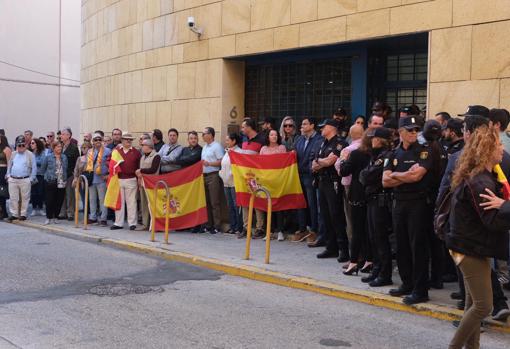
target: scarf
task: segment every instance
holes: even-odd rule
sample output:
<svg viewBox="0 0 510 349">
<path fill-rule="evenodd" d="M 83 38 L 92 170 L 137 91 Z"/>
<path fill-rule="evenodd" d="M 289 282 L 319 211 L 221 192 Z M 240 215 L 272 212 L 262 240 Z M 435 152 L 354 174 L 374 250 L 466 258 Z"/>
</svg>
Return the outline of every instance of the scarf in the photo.
<svg viewBox="0 0 510 349">
<path fill-rule="evenodd" d="M 88 172 L 93 172 L 94 170 L 94 149 L 92 149 L 88 152 L 87 157 L 87 163 L 85 171 Z M 99 149 L 98 154 L 96 160 L 97 158 L 97 166 L 95 172 L 97 175 L 101 175 L 101 165 L 104 151 L 104 147 L 103 146 Z"/>
</svg>

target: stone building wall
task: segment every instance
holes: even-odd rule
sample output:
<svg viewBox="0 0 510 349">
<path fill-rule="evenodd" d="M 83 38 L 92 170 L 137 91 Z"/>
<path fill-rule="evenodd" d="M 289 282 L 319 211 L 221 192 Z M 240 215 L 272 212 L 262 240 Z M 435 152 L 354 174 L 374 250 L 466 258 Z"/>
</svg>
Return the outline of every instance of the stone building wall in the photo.
<svg viewBox="0 0 510 349">
<path fill-rule="evenodd" d="M 244 63 L 241 56 L 429 31 L 428 113 L 444 110 L 454 113 L 463 112 L 468 104 L 482 104 L 492 107 L 510 107 L 510 1 L 504 0 L 199 0 L 82 0 L 82 46 L 81 55 L 82 103 L 81 132 L 97 129 L 111 130 L 115 125 L 136 134 L 157 127 L 165 130 L 173 126 L 182 131 L 199 130 L 211 125 L 224 134 L 229 123 L 239 123 L 244 113 Z M 205 29 L 200 39 L 189 30 L 186 19 L 194 15 L 197 25 Z M 235 106 L 237 113 L 230 113 Z"/>
</svg>

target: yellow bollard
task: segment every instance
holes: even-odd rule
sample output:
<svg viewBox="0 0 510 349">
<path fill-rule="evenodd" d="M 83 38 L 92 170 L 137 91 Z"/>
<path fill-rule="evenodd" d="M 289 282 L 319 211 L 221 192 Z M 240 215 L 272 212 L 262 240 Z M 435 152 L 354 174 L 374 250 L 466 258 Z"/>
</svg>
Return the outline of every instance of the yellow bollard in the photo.
<svg viewBox="0 0 510 349">
<path fill-rule="evenodd" d="M 246 249 L 245 258 L 247 261 L 250 257 L 251 239 L 253 212 L 254 201 L 257 193 L 262 191 L 266 196 L 267 204 L 267 222 L 266 226 L 265 261 L 266 264 L 269 264 L 270 260 L 270 250 L 271 230 L 272 208 L 272 203 L 270 194 L 268 190 L 264 187 L 260 187 L 253 191 L 250 198 L 248 213 L 248 221 L 246 241 Z"/>
<path fill-rule="evenodd" d="M 80 185 L 83 180 L 84 191 L 85 189 L 84 212 L 84 230 L 88 230 L 88 203 L 89 191 L 88 180 L 84 175 L 80 175 L 82 176 L 78 177 L 75 189 L 75 227 L 79 228 L 79 213 L 80 191 Z"/>
<path fill-rule="evenodd" d="M 166 182 L 162 180 L 158 181 L 153 189 L 152 211 L 151 222 L 152 220 L 151 238 L 150 242 L 155 242 L 155 230 L 157 207 L 157 191 L 161 184 L 165 189 L 165 200 L 166 204 L 165 221 L 165 230 L 164 234 L 165 243 L 168 244 L 169 234 L 170 209 L 170 191 L 168 186 Z"/>
</svg>

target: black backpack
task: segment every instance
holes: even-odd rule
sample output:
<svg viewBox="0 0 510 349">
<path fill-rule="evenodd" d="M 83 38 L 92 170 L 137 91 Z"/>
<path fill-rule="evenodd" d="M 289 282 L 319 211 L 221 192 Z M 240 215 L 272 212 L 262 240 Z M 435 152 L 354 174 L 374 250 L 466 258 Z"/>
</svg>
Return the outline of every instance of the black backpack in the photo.
<svg viewBox="0 0 510 349">
<path fill-rule="evenodd" d="M 448 234 L 450 227 L 449 220 L 451 209 L 451 204 L 453 193 L 450 188 L 446 193 L 436 209 L 433 221 L 434 225 L 434 229 L 435 233 L 439 239 L 444 241 L 447 234 Z"/>
</svg>

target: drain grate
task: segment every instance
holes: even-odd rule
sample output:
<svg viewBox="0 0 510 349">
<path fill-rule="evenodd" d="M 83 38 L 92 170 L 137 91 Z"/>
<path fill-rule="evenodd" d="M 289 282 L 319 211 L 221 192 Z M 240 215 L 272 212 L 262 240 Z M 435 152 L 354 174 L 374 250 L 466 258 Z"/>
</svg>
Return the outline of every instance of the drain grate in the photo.
<svg viewBox="0 0 510 349">
<path fill-rule="evenodd" d="M 88 293 L 99 296 L 108 296 L 112 297 L 121 296 L 132 294 L 160 293 L 165 290 L 161 287 L 154 287 L 142 285 L 122 284 L 108 284 L 102 285 L 95 286 L 90 289 Z"/>
</svg>

